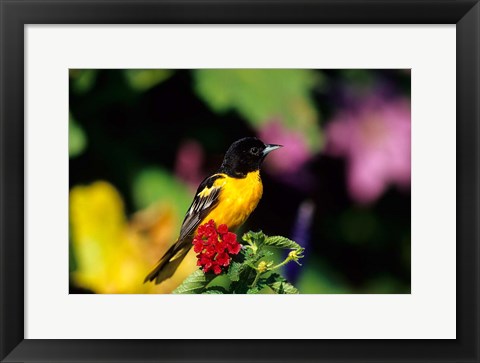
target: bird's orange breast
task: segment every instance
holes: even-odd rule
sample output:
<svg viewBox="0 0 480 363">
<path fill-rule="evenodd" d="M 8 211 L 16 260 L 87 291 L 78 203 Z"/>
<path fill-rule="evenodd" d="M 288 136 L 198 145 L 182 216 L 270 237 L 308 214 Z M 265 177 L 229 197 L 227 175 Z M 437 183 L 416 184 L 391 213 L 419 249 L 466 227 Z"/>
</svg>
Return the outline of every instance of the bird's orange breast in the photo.
<svg viewBox="0 0 480 363">
<path fill-rule="evenodd" d="M 213 185 L 222 187 L 219 197 L 219 202 L 217 205 L 201 223 L 202 224 L 213 218 L 217 225 L 222 224 L 226 224 L 230 230 L 235 229 L 242 225 L 257 206 L 262 196 L 263 190 L 263 186 L 260 177 L 259 170 L 248 173 L 245 178 L 237 178 L 227 177 L 219 179 Z"/>
</svg>

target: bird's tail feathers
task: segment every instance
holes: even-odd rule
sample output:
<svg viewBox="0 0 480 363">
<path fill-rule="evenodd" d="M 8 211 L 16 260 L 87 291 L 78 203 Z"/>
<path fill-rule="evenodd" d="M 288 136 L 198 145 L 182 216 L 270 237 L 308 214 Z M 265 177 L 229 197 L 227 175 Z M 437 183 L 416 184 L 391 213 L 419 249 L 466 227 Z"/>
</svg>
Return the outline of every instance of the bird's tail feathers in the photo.
<svg viewBox="0 0 480 363">
<path fill-rule="evenodd" d="M 159 261 L 155 267 L 145 278 L 144 283 L 155 280 L 155 284 L 158 284 L 169 278 L 173 275 L 184 258 L 191 248 L 191 244 L 178 248 L 178 242 L 173 245 L 170 248 L 165 254 Z"/>
</svg>

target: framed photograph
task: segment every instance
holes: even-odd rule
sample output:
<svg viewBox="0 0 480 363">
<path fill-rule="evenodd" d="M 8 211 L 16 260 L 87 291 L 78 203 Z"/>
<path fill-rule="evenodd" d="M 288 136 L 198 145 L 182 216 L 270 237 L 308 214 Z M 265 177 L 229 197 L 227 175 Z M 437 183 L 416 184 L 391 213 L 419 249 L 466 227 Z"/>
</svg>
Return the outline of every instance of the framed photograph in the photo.
<svg viewBox="0 0 480 363">
<path fill-rule="evenodd" d="M 200 2 L 64 1 L 2 2 L 1 183 L 1 361 L 33 361 L 382 361 L 479 361 L 478 280 L 478 163 L 480 6 L 477 1 L 391 2 Z"/>
</svg>

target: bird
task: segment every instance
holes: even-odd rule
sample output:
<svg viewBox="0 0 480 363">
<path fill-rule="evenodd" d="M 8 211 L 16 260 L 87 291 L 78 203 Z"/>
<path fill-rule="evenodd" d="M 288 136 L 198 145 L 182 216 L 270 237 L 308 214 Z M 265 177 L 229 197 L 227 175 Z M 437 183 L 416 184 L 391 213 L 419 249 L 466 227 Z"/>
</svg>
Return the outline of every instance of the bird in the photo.
<svg viewBox="0 0 480 363">
<path fill-rule="evenodd" d="M 225 154 L 222 164 L 216 173 L 205 178 L 198 187 L 192 203 L 185 215 L 178 238 L 175 242 L 160 259 L 151 272 L 146 276 L 144 283 L 154 281 L 158 284 L 171 277 L 192 247 L 192 241 L 199 226 L 213 219 L 217 225 L 224 224 L 228 226 L 229 230 L 235 230 L 243 224 L 258 205 L 263 193 L 263 186 L 260 176 L 260 168 L 266 156 L 271 152 L 283 146 L 281 145 L 264 143 L 256 137 L 245 137 L 232 143 Z"/>
</svg>

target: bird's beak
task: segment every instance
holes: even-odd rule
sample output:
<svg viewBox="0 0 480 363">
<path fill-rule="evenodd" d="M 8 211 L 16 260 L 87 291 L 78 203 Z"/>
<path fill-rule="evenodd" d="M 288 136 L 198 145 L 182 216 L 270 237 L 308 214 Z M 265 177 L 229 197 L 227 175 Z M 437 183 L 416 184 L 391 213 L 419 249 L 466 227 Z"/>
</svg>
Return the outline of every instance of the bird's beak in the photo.
<svg viewBox="0 0 480 363">
<path fill-rule="evenodd" d="M 264 157 L 274 150 L 278 149 L 279 148 L 283 147 L 283 145 L 269 144 L 268 143 L 263 151 L 263 157 Z"/>
</svg>

